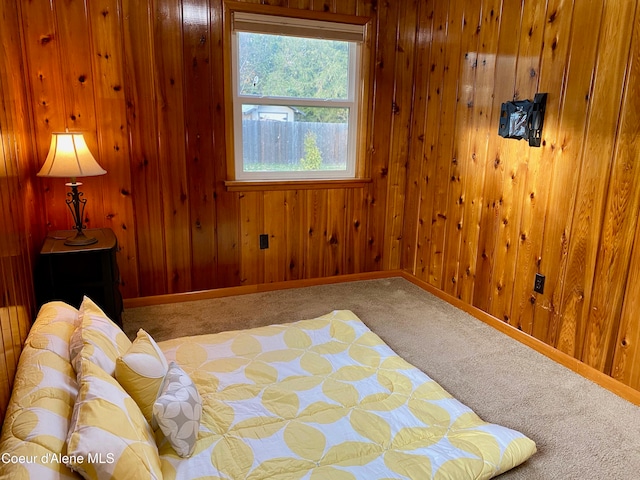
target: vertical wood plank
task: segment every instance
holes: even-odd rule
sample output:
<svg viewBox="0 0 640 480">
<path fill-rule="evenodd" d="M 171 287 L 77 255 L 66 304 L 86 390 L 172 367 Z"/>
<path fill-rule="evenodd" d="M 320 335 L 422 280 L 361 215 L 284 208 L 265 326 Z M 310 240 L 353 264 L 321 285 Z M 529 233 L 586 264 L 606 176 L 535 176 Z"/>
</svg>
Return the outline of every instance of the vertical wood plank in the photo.
<svg viewBox="0 0 640 480">
<path fill-rule="evenodd" d="M 180 0 L 165 0 L 155 4 L 155 32 L 154 44 L 158 124 L 158 151 L 161 162 L 160 175 L 163 200 L 164 223 L 168 292 L 184 292 L 191 290 L 191 274 L 192 256 L 190 248 L 191 236 L 189 204 L 190 196 L 186 171 L 185 145 L 184 102 L 182 9 Z"/>
<path fill-rule="evenodd" d="M 451 61 L 459 60 L 456 100 L 455 127 L 453 133 L 452 153 L 450 170 L 451 182 L 449 193 L 445 243 L 444 268 L 444 291 L 454 296 L 459 296 L 460 277 L 472 275 L 470 269 L 460 270 L 463 237 L 473 229 L 472 225 L 466 226 L 465 212 L 472 208 L 476 199 L 467 195 L 468 185 L 474 181 L 470 178 L 475 172 L 476 159 L 470 153 L 471 136 L 463 133 L 472 131 L 475 112 L 474 100 L 475 96 L 479 37 L 482 30 L 481 17 L 481 2 L 470 2 L 465 5 L 462 15 L 462 27 L 460 39 L 460 57 Z M 467 206 L 468 201 L 471 205 Z"/>
<path fill-rule="evenodd" d="M 25 55 L 24 61 L 27 67 L 30 96 L 33 104 L 32 111 L 38 169 L 42 166 L 49 149 L 52 132 L 65 130 L 64 100 L 61 73 L 59 42 L 55 28 L 55 17 L 52 4 L 47 1 L 20 3 L 25 42 Z M 45 210 L 47 230 L 52 230 L 69 228 L 72 222 L 65 202 L 67 187 L 59 179 L 38 179 L 44 194 L 43 199 L 47 206 Z"/>
<path fill-rule="evenodd" d="M 491 304 L 488 311 L 495 317 L 510 323 L 513 292 L 513 282 L 517 261 L 517 243 L 519 239 L 519 229 L 521 209 L 521 203 L 525 193 L 526 164 L 516 161 L 526 155 L 522 146 L 507 146 L 505 158 L 510 160 L 505 160 L 504 170 L 502 171 L 504 183 L 500 200 L 500 215 L 495 248 L 495 263 L 493 267 L 491 290 Z"/>
<path fill-rule="evenodd" d="M 335 4 L 335 12 L 341 14 L 356 15 L 357 11 L 357 0 L 334 0 Z"/>
<path fill-rule="evenodd" d="M 410 200 L 414 198 L 421 198 L 423 185 L 422 180 L 425 167 L 423 160 L 425 153 L 425 125 L 428 99 L 429 95 L 429 74 L 431 67 L 431 47 L 434 31 L 434 0 L 429 0 L 425 2 L 419 2 L 417 6 L 417 24 L 414 53 L 415 71 L 413 80 L 414 98 L 412 102 L 411 131 L 407 167 L 406 196 L 402 234 L 402 249 L 399 267 L 416 274 L 416 261 L 419 250 L 422 246 L 418 238 L 419 226 L 422 220 L 420 208 L 421 202 Z"/>
<path fill-rule="evenodd" d="M 446 68 L 446 48 L 449 2 L 435 2 L 431 29 L 432 33 L 430 44 L 430 60 L 428 80 L 428 90 L 425 111 L 424 146 L 422 156 L 422 172 L 419 185 L 421 190 L 417 231 L 415 273 L 420 279 L 430 282 L 435 281 L 439 284 L 439 278 L 434 280 L 432 267 L 432 257 L 435 253 L 433 246 L 432 226 L 437 220 L 438 216 L 443 214 L 437 210 L 437 202 L 446 194 L 448 186 L 448 177 L 444 183 L 437 181 L 448 175 L 448 162 L 441 162 L 438 153 L 437 145 L 439 137 L 440 118 L 444 85 L 444 73 Z M 425 27 L 421 21 L 421 30 Z"/>
<path fill-rule="evenodd" d="M 327 214 L 328 194 L 328 190 L 309 190 L 305 192 L 306 196 L 306 215 L 305 213 L 306 227 L 305 258 L 304 263 L 305 271 L 304 278 L 319 278 L 323 276 L 324 271 L 323 269 L 327 252 L 326 244 L 327 230 Z"/>
<path fill-rule="evenodd" d="M 414 103 L 414 91 L 412 87 L 414 80 L 414 50 L 417 26 L 418 5 L 417 1 L 407 1 L 399 11 L 398 22 L 398 32 L 395 67 L 395 84 L 393 98 L 393 129 L 391 134 L 390 157 L 387 196 L 387 216 L 385 222 L 383 269 L 399 269 L 401 262 L 403 237 L 402 233 L 405 211 L 405 195 L 407 183 L 407 169 L 409 161 L 409 152 L 412 129 L 412 107 Z"/>
<path fill-rule="evenodd" d="M 363 272 L 365 267 L 366 252 L 365 243 L 366 245 L 367 196 L 365 187 L 356 189 L 350 189 L 347 193 L 347 217 L 346 244 L 347 248 L 345 273 L 358 273 Z"/>
<path fill-rule="evenodd" d="M 261 251 L 264 261 L 264 278 L 263 282 L 268 283 L 285 281 L 287 274 L 287 250 L 285 242 L 287 238 L 286 234 L 287 212 L 285 201 L 285 192 L 281 191 L 264 192 L 264 218 L 263 222 L 264 226 L 263 230 L 258 234 L 267 234 L 269 238 L 269 248 Z"/>
<path fill-rule="evenodd" d="M 371 173 L 372 183 L 369 187 L 369 215 L 367 224 L 368 250 L 365 267 L 368 272 L 383 268 L 384 241 L 387 191 L 389 180 L 388 176 L 390 164 L 389 154 L 392 126 L 389 119 L 393 119 L 393 99 L 399 5 L 386 2 L 378 5 L 377 24 L 377 43 L 375 49 L 374 91 L 377 93 L 374 99 L 372 126 L 375 132 L 373 139 L 373 152 L 371 156 Z"/>
<path fill-rule="evenodd" d="M 217 275 L 215 186 L 216 182 L 213 160 L 214 139 L 211 133 L 213 124 L 212 99 L 212 79 L 213 73 L 210 60 L 210 6 L 208 0 L 183 0 L 183 21 L 184 45 L 185 98 L 185 120 L 187 175 L 189 180 L 189 204 L 191 224 L 191 237 L 192 263 L 191 267 L 192 289 L 199 290 L 215 288 Z"/>
<path fill-rule="evenodd" d="M 16 2 L 0 2 L 0 17 L 4 23 L 0 31 L 0 76 L 3 85 L 0 100 L 4 105 L 8 104 L 11 108 L 3 107 L 7 116 L 6 125 L 11 125 L 11 132 L 6 132 L 13 141 L 19 167 L 17 172 L 24 198 L 24 211 L 28 212 L 27 223 L 29 235 L 25 234 L 25 243 L 28 247 L 29 258 L 33 261 L 46 234 L 46 212 L 41 207 L 42 201 L 41 195 L 42 185 L 36 175 L 42 163 L 36 152 L 35 137 L 32 127 L 32 106 L 31 89 L 29 85 L 29 77 L 26 50 L 24 46 L 24 28 L 22 28 L 20 4 Z M 32 284 L 28 280 L 25 295 L 31 295 Z M 31 267 L 24 267 L 27 273 L 24 278 L 31 278 Z"/>
<path fill-rule="evenodd" d="M 158 151 L 157 137 L 158 133 L 154 63 L 154 44 L 153 16 L 148 5 L 132 0 L 122 0 L 123 24 L 123 41 L 125 58 L 124 73 L 126 81 L 124 86 L 127 110 L 127 122 L 129 129 L 130 168 L 135 212 L 136 238 L 136 252 L 138 263 L 139 291 L 141 296 L 164 294 L 168 292 L 168 287 L 165 254 L 164 226 L 160 177 L 161 160 Z"/>
<path fill-rule="evenodd" d="M 446 274 L 444 262 L 446 249 L 451 247 L 447 244 L 447 232 L 449 228 L 458 228 L 450 225 L 449 213 L 451 193 L 455 183 L 461 179 L 452 172 L 453 165 L 457 160 L 454 155 L 455 130 L 457 109 L 458 79 L 461 63 L 461 45 L 464 9 L 464 3 L 454 1 L 449 3 L 449 11 L 447 21 L 445 54 L 444 59 L 444 71 L 441 88 L 442 94 L 438 120 L 440 125 L 437 138 L 435 159 L 436 167 L 434 182 L 438 186 L 435 194 L 431 222 L 431 250 L 429 254 L 428 282 L 438 288 L 446 289 L 445 285 L 453 283 L 451 278 L 445 278 Z"/>
<path fill-rule="evenodd" d="M 591 107 L 592 89 L 592 69 L 596 62 L 600 25 L 604 0 L 591 0 L 583 2 L 574 2 L 570 43 L 565 84 L 562 100 L 561 117 L 559 121 L 557 143 L 550 146 L 555 149 L 554 165 L 549 196 L 548 208 L 553 208 L 555 215 L 546 215 L 540 270 L 546 275 L 545 289 L 549 292 L 541 298 L 537 295 L 534 319 L 534 327 L 538 332 L 541 324 L 547 331 L 546 342 L 555 346 L 557 342 L 563 296 L 565 274 L 567 270 L 571 225 L 576 204 L 576 197 L 582 169 L 582 163 L 589 160 L 582 156 L 584 135 L 587 127 L 585 120 Z M 539 332 L 537 337 L 542 339 L 543 333 Z"/>
<path fill-rule="evenodd" d="M 323 272 L 323 276 L 327 276 L 340 275 L 345 273 L 345 256 L 347 247 L 346 242 L 347 199 L 344 189 L 333 189 L 328 191 L 327 200 L 327 220 L 326 247 L 327 253 L 324 264 Z"/>
<path fill-rule="evenodd" d="M 485 169 L 489 139 L 498 120 L 497 110 L 500 106 L 495 104 L 495 96 L 492 89 L 495 80 L 496 56 L 493 52 L 497 50 L 500 22 L 500 1 L 496 0 L 483 1 L 481 6 L 480 31 L 476 58 L 475 91 L 473 102 L 472 122 L 470 143 L 466 161 L 467 167 L 464 197 L 463 223 L 460 256 L 460 267 L 458 285 L 458 296 L 471 305 L 476 285 L 476 268 L 478 257 L 479 238 L 482 222 Z"/>
<path fill-rule="evenodd" d="M 306 210 L 305 205 L 305 201 L 306 197 L 304 193 L 298 190 L 291 190 L 284 193 L 285 213 L 285 254 L 286 280 L 296 280 L 304 278 L 305 264 L 304 265 L 305 240 L 306 236 L 304 215 Z"/>
<path fill-rule="evenodd" d="M 517 99 L 525 99 L 532 98 L 537 89 L 539 82 L 541 54 L 543 39 L 547 16 L 547 7 L 549 2 L 527 1 L 525 0 L 523 9 L 521 33 L 519 41 L 518 60 L 514 98 Z"/>
<path fill-rule="evenodd" d="M 310 0 L 310 7 L 312 10 L 324 12 L 331 12 L 331 11 L 335 12 L 335 0 Z"/>
<path fill-rule="evenodd" d="M 240 216 L 241 222 L 240 227 L 241 249 L 240 267 L 241 283 L 248 285 L 263 283 L 265 278 L 264 265 L 264 261 L 262 253 L 259 249 L 258 239 L 260 234 L 264 232 L 264 226 L 263 221 L 264 217 L 263 208 L 264 194 L 261 192 L 247 192 L 240 194 Z"/>
<path fill-rule="evenodd" d="M 89 148 L 97 147 L 97 142 L 95 137 L 96 119 L 93 90 L 99 82 L 93 77 L 92 60 L 93 54 L 89 26 L 87 19 L 89 6 L 82 0 L 69 0 L 64 2 L 55 2 L 56 21 L 58 36 L 61 46 L 61 56 L 64 67 L 62 71 L 62 83 L 66 105 L 66 122 L 70 130 L 90 133 L 93 135 L 86 138 Z"/>
</svg>

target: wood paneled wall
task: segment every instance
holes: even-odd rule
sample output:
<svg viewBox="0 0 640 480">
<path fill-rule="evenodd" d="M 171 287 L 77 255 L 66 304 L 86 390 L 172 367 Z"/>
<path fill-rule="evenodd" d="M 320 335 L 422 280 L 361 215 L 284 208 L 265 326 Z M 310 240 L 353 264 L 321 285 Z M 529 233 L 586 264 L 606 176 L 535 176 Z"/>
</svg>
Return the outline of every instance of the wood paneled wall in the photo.
<svg viewBox="0 0 640 480">
<path fill-rule="evenodd" d="M 419 32 L 432 32 L 422 40 L 417 36 L 416 53 L 421 60 L 415 79 L 414 128 L 411 137 L 416 146 L 410 157 L 406 220 L 403 236 L 403 265 L 420 278 L 458 298 L 631 385 L 640 389 L 640 302 L 640 240 L 638 220 L 640 205 L 640 130 L 638 102 L 640 79 L 640 13 L 637 1 L 565 0 L 502 2 L 497 0 L 467 1 L 452 0 L 448 2 L 427 1 L 419 4 L 427 13 L 420 16 Z M 497 133 L 500 104 L 513 99 L 532 99 L 536 91 L 549 93 L 541 148 L 530 148 L 526 142 L 500 138 Z M 535 272 L 546 276 L 544 295 L 533 292 Z"/>
<path fill-rule="evenodd" d="M 16 6 L 0 1 L 0 421 L 4 418 L 5 410 L 9 398 L 20 353 L 31 323 L 34 311 L 33 287 L 31 270 L 33 250 L 32 233 L 38 236 L 42 235 L 41 221 L 35 208 L 36 196 L 33 182 L 32 147 L 28 111 L 29 105 L 24 86 L 21 41 Z"/>
<path fill-rule="evenodd" d="M 152 1 L 116 0 L 34 0 L 19 3 L 20 24 L 25 41 L 24 63 L 34 125 L 38 159 L 46 156 L 51 132 L 66 128 L 85 132 L 88 144 L 108 175 L 83 179 L 87 203 L 86 224 L 90 227 L 112 227 L 120 244 L 119 261 L 124 296 L 133 297 L 394 268 L 399 268 L 406 170 L 403 162 L 392 162 L 389 158 L 407 155 L 410 126 L 417 2 L 270 0 L 270 5 L 371 16 L 373 28 L 372 98 L 367 100 L 372 113 L 367 135 L 367 169 L 373 181 L 365 187 L 280 191 L 228 192 L 225 187 L 226 164 L 222 32 L 222 0 L 162 0 Z M 58 180 L 42 180 L 42 193 L 46 200 L 46 225 L 48 230 L 68 228 L 71 220 L 63 202 L 65 186 Z M 260 251 L 257 237 L 262 233 L 270 235 L 270 249 Z"/>
</svg>

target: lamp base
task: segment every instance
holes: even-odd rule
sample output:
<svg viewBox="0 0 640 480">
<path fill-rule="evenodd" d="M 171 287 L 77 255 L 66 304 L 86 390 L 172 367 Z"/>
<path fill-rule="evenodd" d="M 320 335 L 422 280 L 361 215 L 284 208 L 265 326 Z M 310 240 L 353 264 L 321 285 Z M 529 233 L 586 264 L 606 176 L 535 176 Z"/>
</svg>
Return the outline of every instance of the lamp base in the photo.
<svg viewBox="0 0 640 480">
<path fill-rule="evenodd" d="M 64 243 L 65 245 L 72 246 L 82 246 L 91 245 L 98 242 L 97 238 L 93 237 L 88 237 L 82 232 L 78 232 L 75 236 L 67 238 Z"/>
<path fill-rule="evenodd" d="M 72 182 L 65 184 L 71 188 L 71 192 L 66 194 L 71 198 L 66 200 L 66 203 L 70 210 L 75 223 L 74 229 L 78 232 L 72 237 L 67 238 L 64 244 L 68 246 L 82 246 L 91 245 L 99 241 L 95 238 L 86 236 L 83 231 L 84 226 L 82 221 L 84 216 L 84 208 L 87 200 L 82 198 L 83 194 L 77 188 L 83 184 L 78 182 L 73 178 Z"/>
</svg>

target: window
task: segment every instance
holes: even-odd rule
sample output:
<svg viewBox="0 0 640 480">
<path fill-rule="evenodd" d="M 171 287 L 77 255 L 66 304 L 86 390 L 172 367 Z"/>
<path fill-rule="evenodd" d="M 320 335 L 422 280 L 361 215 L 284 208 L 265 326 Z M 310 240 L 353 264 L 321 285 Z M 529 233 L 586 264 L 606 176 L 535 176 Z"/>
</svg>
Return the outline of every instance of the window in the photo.
<svg viewBox="0 0 640 480">
<path fill-rule="evenodd" d="M 231 17 L 231 63 L 233 163 L 235 180 L 279 180 L 352 179 L 356 177 L 357 149 L 359 129 L 361 88 L 361 50 L 364 39 L 366 18 L 341 16 L 359 23 L 342 23 L 312 19 L 304 19 L 233 10 Z"/>
</svg>

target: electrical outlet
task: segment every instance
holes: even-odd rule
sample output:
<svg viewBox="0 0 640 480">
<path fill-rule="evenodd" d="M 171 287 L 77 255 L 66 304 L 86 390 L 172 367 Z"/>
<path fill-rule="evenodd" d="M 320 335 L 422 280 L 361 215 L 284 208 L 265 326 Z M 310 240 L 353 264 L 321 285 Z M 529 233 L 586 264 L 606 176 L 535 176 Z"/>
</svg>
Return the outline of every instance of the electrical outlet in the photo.
<svg viewBox="0 0 640 480">
<path fill-rule="evenodd" d="M 268 234 L 260 234 L 259 239 L 259 248 L 262 249 L 268 249 L 269 247 L 269 238 Z"/>
<path fill-rule="evenodd" d="M 545 276 L 541 274 L 537 273 L 536 273 L 535 277 L 534 286 L 534 291 L 538 293 L 543 294 L 544 292 Z"/>
</svg>

